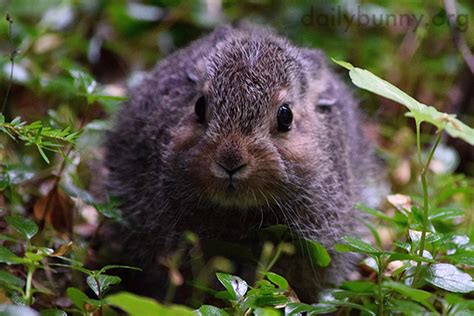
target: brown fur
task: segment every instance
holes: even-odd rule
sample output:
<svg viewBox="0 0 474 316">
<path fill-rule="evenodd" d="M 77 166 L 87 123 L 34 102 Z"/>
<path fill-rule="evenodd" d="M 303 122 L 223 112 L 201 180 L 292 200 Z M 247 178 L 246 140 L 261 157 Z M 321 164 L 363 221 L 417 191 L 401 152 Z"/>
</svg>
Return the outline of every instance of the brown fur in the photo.
<svg viewBox="0 0 474 316">
<path fill-rule="evenodd" d="M 138 85 L 132 90 L 130 99 L 119 114 L 114 130 L 108 137 L 106 163 L 110 173 L 108 184 L 109 193 L 121 199 L 121 210 L 129 225 L 118 230 L 118 248 L 130 258 L 129 263 L 142 266 L 146 271 L 137 277 L 140 281 L 161 285 L 166 278 L 158 259 L 175 250 L 184 230 L 194 230 L 203 241 L 216 239 L 239 242 L 251 228 L 258 229 L 261 225 L 286 224 L 296 236 L 318 241 L 328 248 L 333 257 L 330 270 L 321 270 L 314 274 L 297 259 L 281 270 L 295 288 L 300 288 L 302 296 L 314 299 L 319 288 L 331 283 L 341 283 L 354 268 L 355 256 L 336 254 L 331 247 L 345 234 L 358 235 L 364 231 L 353 208 L 355 202 L 363 199 L 363 190 L 375 171 L 371 147 L 362 135 L 356 102 L 346 87 L 326 65 L 324 56 L 320 51 L 298 48 L 268 30 L 252 26 L 235 27 L 223 26 L 208 36 L 195 42 L 165 59 Z M 277 131 L 277 109 L 284 102 L 290 104 L 294 117 L 290 132 Z M 199 123 L 194 112 L 195 102 L 204 95 L 207 102 L 205 124 Z M 234 175 L 234 188 L 229 190 L 229 180 L 218 163 L 230 166 L 248 164 Z M 148 294 L 157 294 L 152 289 Z"/>
</svg>

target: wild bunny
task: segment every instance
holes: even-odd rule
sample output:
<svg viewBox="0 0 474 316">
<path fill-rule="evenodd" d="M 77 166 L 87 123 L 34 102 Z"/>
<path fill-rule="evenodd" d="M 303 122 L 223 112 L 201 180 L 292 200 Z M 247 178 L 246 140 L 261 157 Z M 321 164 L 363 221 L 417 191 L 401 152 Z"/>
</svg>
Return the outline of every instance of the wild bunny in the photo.
<svg viewBox="0 0 474 316">
<path fill-rule="evenodd" d="M 108 135 L 106 162 L 109 171 L 108 188 L 110 194 L 119 198 L 121 211 L 128 224 L 120 229 L 115 240 L 124 257 L 132 258 L 127 262 L 144 268 L 144 272 L 135 276 L 137 282 L 158 289 L 166 279 L 165 270 L 159 259 L 176 250 L 185 230 L 195 231 L 203 243 L 209 240 L 237 242 L 252 228 L 280 224 L 286 224 L 295 236 L 320 242 L 329 250 L 333 260 L 329 268 L 315 271 L 300 260 L 290 258 L 286 266 L 274 268 L 287 277 L 298 295 L 313 300 L 319 289 L 328 284 L 342 282 L 354 268 L 357 260 L 350 254 L 337 254 L 331 247 L 342 235 L 361 235 L 364 231 L 353 208 L 356 201 L 367 200 L 366 189 L 374 174 L 375 166 L 371 147 L 362 134 L 356 102 L 346 87 L 328 68 L 320 51 L 296 47 L 268 30 L 252 26 L 238 27 L 224 26 L 163 60 L 131 92 L 130 99 L 119 114 L 114 130 Z M 148 288 L 146 293 L 157 294 Z"/>
</svg>

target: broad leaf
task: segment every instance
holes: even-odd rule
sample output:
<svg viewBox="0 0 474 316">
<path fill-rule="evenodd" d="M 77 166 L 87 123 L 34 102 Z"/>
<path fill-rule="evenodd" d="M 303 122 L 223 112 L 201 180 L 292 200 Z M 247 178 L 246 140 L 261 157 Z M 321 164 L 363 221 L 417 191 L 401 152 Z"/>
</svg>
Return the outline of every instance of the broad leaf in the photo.
<svg viewBox="0 0 474 316">
<path fill-rule="evenodd" d="M 342 284 L 341 288 L 354 292 L 359 293 L 370 293 L 374 292 L 375 288 L 375 284 L 371 282 L 367 281 L 347 281 Z"/>
<path fill-rule="evenodd" d="M 413 117 L 418 123 L 425 122 L 431 123 L 440 129 L 444 129 L 447 133 L 453 137 L 462 139 L 472 145 L 474 145 L 474 129 L 468 126 L 459 120 L 455 118 L 455 115 L 451 115 L 437 111 L 434 107 L 425 105 L 419 102 L 392 84 L 378 77 L 372 73 L 364 69 L 353 67 L 350 63 L 338 61 L 333 59 L 334 62 L 349 70 L 349 74 L 352 81 L 355 85 L 361 88 L 404 105 L 410 112 L 406 115 Z"/>
<path fill-rule="evenodd" d="M 67 316 L 67 313 L 61 310 L 55 309 L 45 309 L 47 310 L 42 310 L 40 313 L 41 316 Z"/>
<path fill-rule="evenodd" d="M 71 287 L 67 289 L 67 295 L 71 300 L 76 307 L 82 311 L 85 311 L 85 305 L 89 299 L 87 295 L 77 288 Z"/>
<path fill-rule="evenodd" d="M 467 252 L 460 251 L 462 252 L 458 252 L 453 255 L 448 256 L 447 259 L 451 261 L 459 264 L 463 264 L 468 265 L 474 267 L 474 252 Z"/>
<path fill-rule="evenodd" d="M 196 313 L 184 306 L 175 305 L 169 306 L 165 306 L 152 299 L 147 297 L 143 297 L 127 292 L 121 292 L 116 294 L 111 295 L 106 298 L 106 302 L 111 305 L 118 307 L 126 312 L 129 316 L 154 316 L 158 315 L 163 316 L 196 316 Z"/>
<path fill-rule="evenodd" d="M 429 283 L 440 288 L 444 289 L 448 291 L 462 293 L 468 293 L 474 291 L 474 283 L 471 276 L 468 274 L 463 272 L 453 265 L 442 263 L 434 264 L 428 267 L 425 274 L 425 280 Z"/>
<path fill-rule="evenodd" d="M 288 290 L 288 284 L 287 280 L 283 277 L 275 273 L 271 272 L 267 272 L 265 275 L 271 282 L 277 285 L 280 289 L 285 291 Z"/>
<path fill-rule="evenodd" d="M 195 312 L 200 316 L 228 316 L 229 314 L 225 311 L 217 307 L 209 305 L 203 305 Z"/>
<path fill-rule="evenodd" d="M 358 238 L 350 236 L 346 236 L 342 237 L 342 239 L 345 243 L 341 246 L 337 245 L 339 247 L 335 248 L 339 251 L 348 251 L 359 252 L 369 254 L 380 254 L 383 252 L 382 251 L 367 243 Z"/>
<path fill-rule="evenodd" d="M 300 303 L 289 303 L 285 308 L 285 316 L 293 316 L 302 315 L 302 313 L 306 312 L 306 315 L 310 315 L 325 314 L 331 313 L 337 311 L 337 307 L 330 305 L 326 304 L 308 305 L 310 304 Z"/>
<path fill-rule="evenodd" d="M 14 215 L 9 216 L 5 217 L 5 221 L 25 238 L 30 239 L 37 234 L 38 230 L 38 227 L 33 221 L 22 216 Z"/>
<path fill-rule="evenodd" d="M 218 278 L 221 283 L 231 295 L 234 300 L 238 300 L 242 298 L 245 294 L 247 292 L 248 286 L 246 282 L 240 278 L 239 277 L 224 273 L 216 273 L 217 278 Z"/>
<path fill-rule="evenodd" d="M 326 249 L 318 242 L 311 240 L 302 239 L 300 244 L 302 245 L 303 249 L 302 249 L 305 254 L 309 256 L 311 263 L 314 263 L 322 267 L 326 267 L 330 264 L 331 260 L 331 258 Z"/>
<path fill-rule="evenodd" d="M 278 310 L 270 308 L 264 308 L 258 307 L 257 309 L 256 307 L 253 313 L 254 316 L 281 316 L 280 312 Z"/>
<path fill-rule="evenodd" d="M 429 216 L 429 220 L 447 221 L 450 220 L 464 216 L 465 211 L 461 209 L 447 208 L 439 208 L 431 211 Z"/>
<path fill-rule="evenodd" d="M 95 277 L 91 276 L 88 276 L 86 280 L 88 285 L 99 298 L 101 298 L 107 291 L 110 285 L 119 284 L 121 281 L 120 277 L 103 274 L 102 274 Z"/>
<path fill-rule="evenodd" d="M 428 300 L 432 295 L 431 293 L 421 290 L 412 288 L 401 283 L 390 281 L 382 283 L 384 284 L 382 285 L 387 288 L 391 289 L 403 295 L 428 307 L 432 308 L 431 305 L 428 301 Z"/>
<path fill-rule="evenodd" d="M 0 271 L 0 283 L 7 285 L 9 287 L 23 288 L 25 284 L 25 281 L 22 279 L 6 271 Z"/>
<path fill-rule="evenodd" d="M 25 259 L 22 258 L 17 256 L 5 247 L 4 246 L 0 246 L 0 263 L 13 264 L 20 264 L 25 262 Z"/>
</svg>

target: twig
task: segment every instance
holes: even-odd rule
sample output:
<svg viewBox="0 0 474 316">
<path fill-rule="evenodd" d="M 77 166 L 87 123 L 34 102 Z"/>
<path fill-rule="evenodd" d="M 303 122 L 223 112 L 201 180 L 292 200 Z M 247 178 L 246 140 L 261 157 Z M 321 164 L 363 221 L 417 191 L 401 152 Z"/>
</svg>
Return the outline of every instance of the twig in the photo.
<svg viewBox="0 0 474 316">
<path fill-rule="evenodd" d="M 464 60 L 472 73 L 474 74 L 474 56 L 471 51 L 464 37 L 460 35 L 460 30 L 456 26 L 456 19 L 457 15 L 456 6 L 457 5 L 456 0 L 444 0 L 444 5 L 447 15 L 451 31 L 452 31 L 454 44 L 460 52 Z"/>
<path fill-rule="evenodd" d="M 13 21 L 8 13 L 6 15 L 6 21 L 8 22 L 9 26 L 9 30 L 10 50 L 10 59 L 11 65 L 10 72 L 7 89 L 6 93 L 0 113 L 3 113 L 6 107 L 6 105 L 11 88 L 12 84 L 14 68 L 14 59 L 16 55 L 16 50 L 14 46 L 12 34 L 12 27 Z"/>
</svg>

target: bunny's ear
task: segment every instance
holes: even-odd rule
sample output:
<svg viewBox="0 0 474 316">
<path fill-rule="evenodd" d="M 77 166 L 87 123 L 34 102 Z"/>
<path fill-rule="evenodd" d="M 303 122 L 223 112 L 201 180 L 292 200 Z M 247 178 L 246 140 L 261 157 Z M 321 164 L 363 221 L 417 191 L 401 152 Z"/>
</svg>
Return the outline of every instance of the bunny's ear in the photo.
<svg viewBox="0 0 474 316">
<path fill-rule="evenodd" d="M 235 30 L 232 25 L 226 24 L 217 28 L 210 34 L 206 38 L 202 39 L 200 45 L 196 43 L 195 49 L 190 52 L 189 60 L 193 61 L 186 70 L 186 74 L 188 79 L 193 82 L 197 84 L 202 83 L 207 71 L 207 57 L 210 51 L 214 49 L 219 43 L 227 39 Z"/>
<path fill-rule="evenodd" d="M 186 74 L 188 79 L 194 83 L 196 84 L 200 83 L 205 75 L 206 71 L 206 63 L 205 58 L 200 58 L 196 63 L 186 70 Z"/>
<path fill-rule="evenodd" d="M 334 106 L 338 102 L 337 93 L 337 85 L 330 75 L 325 61 L 326 57 L 322 51 L 315 49 L 301 49 L 300 54 L 303 60 L 303 65 L 308 73 L 311 80 L 315 86 L 314 89 L 318 91 L 316 105 L 322 107 Z"/>
<path fill-rule="evenodd" d="M 329 80 L 326 87 L 325 88 L 319 95 L 317 106 L 324 107 L 331 106 L 335 105 L 338 101 L 337 94 L 335 86 L 335 83 L 330 80 Z"/>
</svg>

